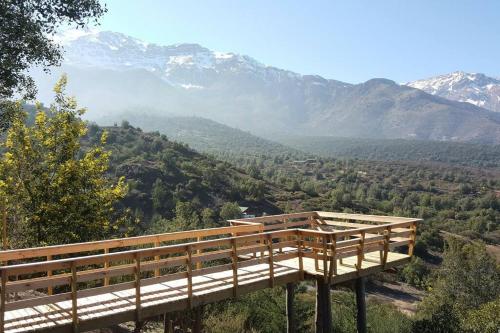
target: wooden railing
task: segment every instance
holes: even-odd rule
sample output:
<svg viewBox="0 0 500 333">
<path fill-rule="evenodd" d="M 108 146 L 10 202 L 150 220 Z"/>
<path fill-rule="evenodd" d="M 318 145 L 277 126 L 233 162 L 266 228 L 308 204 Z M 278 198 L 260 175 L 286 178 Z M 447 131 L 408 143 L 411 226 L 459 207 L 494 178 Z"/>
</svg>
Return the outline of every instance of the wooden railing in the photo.
<svg viewBox="0 0 500 333">
<path fill-rule="evenodd" d="M 297 263 L 298 279 L 303 279 L 306 274 L 323 275 L 325 280 L 331 281 L 337 274 L 337 267 L 345 258 L 356 257 L 355 270 L 363 270 L 363 262 L 371 259 L 364 258 L 366 253 L 379 252 L 379 265 L 385 265 L 390 251 L 398 247 L 407 246 L 409 256 L 413 253 L 418 219 L 408 219 L 386 224 L 376 224 L 355 229 L 351 226 L 335 224 L 350 219 L 315 212 L 254 218 L 250 220 L 231 220 L 232 227 L 199 230 L 76 244 L 53 247 L 5 251 L 0 252 L 0 260 L 10 264 L 0 268 L 1 278 L 0 329 L 3 333 L 5 311 L 13 310 L 71 300 L 72 304 L 72 320 L 76 330 L 78 324 L 79 298 L 109 293 L 129 289 L 135 289 L 136 320 L 140 320 L 145 315 L 141 306 L 141 287 L 173 280 L 186 279 L 188 307 L 196 306 L 197 299 L 193 297 L 193 277 L 225 271 L 232 271 L 232 296 L 238 296 L 242 281 L 237 269 L 264 263 L 269 264 L 268 285 L 273 287 L 275 264 L 284 260 L 295 259 Z M 9 295 L 26 290 L 36 290 L 44 292 L 41 297 L 9 301 Z M 304 270 L 304 258 L 312 258 L 316 264 L 313 272 Z M 343 230 L 332 230 L 331 226 L 346 228 Z M 176 242 L 167 246 L 165 242 Z"/>
</svg>

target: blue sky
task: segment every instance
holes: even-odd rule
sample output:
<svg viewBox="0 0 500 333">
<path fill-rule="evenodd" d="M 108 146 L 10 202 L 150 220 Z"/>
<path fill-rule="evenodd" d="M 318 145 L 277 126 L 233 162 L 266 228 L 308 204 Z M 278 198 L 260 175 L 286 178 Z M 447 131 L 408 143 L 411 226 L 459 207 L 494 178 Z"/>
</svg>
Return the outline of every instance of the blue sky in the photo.
<svg viewBox="0 0 500 333">
<path fill-rule="evenodd" d="M 100 29 L 121 32 L 147 41 L 165 45 L 177 43 L 197 43 L 214 50 L 246 54 L 266 64 L 306 74 L 318 74 L 327 78 L 356 83 L 376 77 L 385 77 L 400 82 L 404 82 L 459 70 L 484 73 L 496 77 L 500 76 L 500 1 L 438 0 L 399 1 L 393 0 L 362 1 L 348 0 L 343 1 L 287 0 L 176 0 L 105 0 L 109 11 L 102 19 Z"/>
</svg>

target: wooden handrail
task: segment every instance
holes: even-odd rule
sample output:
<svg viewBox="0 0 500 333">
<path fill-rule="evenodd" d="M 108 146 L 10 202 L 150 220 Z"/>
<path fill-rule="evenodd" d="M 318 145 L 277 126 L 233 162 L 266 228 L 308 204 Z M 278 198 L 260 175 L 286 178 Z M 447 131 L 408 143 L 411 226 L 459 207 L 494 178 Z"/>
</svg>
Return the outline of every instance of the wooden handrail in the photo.
<svg viewBox="0 0 500 333">
<path fill-rule="evenodd" d="M 298 277 L 304 278 L 304 258 L 323 261 L 322 274 L 327 283 L 337 274 L 337 262 L 342 265 L 341 258 L 356 257 L 356 268 L 360 271 L 366 253 L 380 251 L 380 265 L 386 265 L 390 251 L 397 247 L 408 246 L 408 254 L 412 256 L 418 219 L 408 219 L 394 223 L 373 225 L 351 230 L 313 230 L 295 227 L 307 222 L 319 228 L 328 222 L 317 219 L 320 214 L 314 212 L 284 215 L 279 216 L 283 229 L 265 232 L 263 223 L 235 221 L 236 225 L 229 227 L 138 237 L 127 239 L 94 242 L 62 246 L 61 252 L 52 247 L 33 255 L 34 249 L 12 250 L 0 255 L 3 260 L 15 260 L 72 253 L 91 252 L 104 249 L 104 253 L 82 255 L 71 258 L 57 258 L 43 262 L 16 263 L 0 267 L 1 282 L 0 321 L 0 331 L 4 322 L 4 312 L 29 306 L 42 305 L 71 300 L 71 313 L 74 332 L 78 332 L 78 298 L 135 288 L 136 319 L 141 321 L 141 287 L 182 278 L 187 279 L 188 303 L 193 307 L 193 276 L 232 270 L 233 296 L 238 296 L 238 268 L 267 262 L 269 269 L 269 287 L 275 284 L 275 263 L 281 261 L 296 258 L 298 262 Z M 27 290 L 46 289 L 70 285 L 70 291 L 21 301 L 8 302 L 8 293 Z M 155 247 L 129 249 L 113 253 L 108 249 L 140 245 L 149 244 Z M 165 240 L 188 240 L 180 244 L 162 245 Z M 110 277 L 126 277 L 125 282 L 112 283 Z M 229 237 L 201 240 L 208 235 L 214 236 L 233 235 Z M 84 282 L 102 280 L 102 285 L 89 284 L 85 287 Z M 20 276 L 18 281 L 9 281 L 10 276 Z M 261 252 L 260 258 L 249 255 Z M 277 218 L 266 217 L 266 222 Z"/>
<path fill-rule="evenodd" d="M 256 232 L 260 230 L 260 226 L 255 224 L 248 224 L 250 225 L 233 226 L 177 232 L 115 239 L 90 242 L 62 245 L 42 247 L 0 251 L 0 261 L 16 260 L 52 256 L 85 252 L 91 252 L 101 250 L 150 244 L 188 239 L 195 239 L 198 237 L 206 237 L 224 235 L 235 233 Z"/>
</svg>

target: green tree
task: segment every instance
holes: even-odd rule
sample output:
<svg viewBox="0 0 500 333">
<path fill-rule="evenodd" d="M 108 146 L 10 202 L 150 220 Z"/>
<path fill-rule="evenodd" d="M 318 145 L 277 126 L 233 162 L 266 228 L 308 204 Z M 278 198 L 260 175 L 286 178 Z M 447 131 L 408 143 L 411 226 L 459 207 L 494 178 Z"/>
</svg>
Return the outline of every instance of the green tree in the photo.
<svg viewBox="0 0 500 333">
<path fill-rule="evenodd" d="M 165 210 L 171 207 L 170 195 L 167 188 L 164 184 L 161 179 L 157 178 L 152 186 L 151 195 L 153 207 L 154 211 L 161 214 L 165 212 Z"/>
<path fill-rule="evenodd" d="M 102 135 L 101 142 L 82 151 L 80 145 L 80 141 L 87 131 L 86 123 L 79 117 L 86 111 L 77 106 L 75 99 L 64 95 L 66 79 L 64 75 L 55 87 L 55 102 L 47 111 L 38 106 L 34 124 L 29 126 L 25 122 L 27 114 L 22 111 L 22 103 L 17 104 L 18 110 L 3 147 L 5 152 L 0 161 L 1 186 L 8 200 L 8 205 L 11 215 L 15 214 L 18 227 L 23 229 L 23 235 L 16 240 L 24 245 L 43 245 L 86 241 L 104 237 L 118 228 L 117 224 L 111 222 L 114 213 L 113 204 L 125 196 L 126 188 L 123 178 L 113 185 L 105 176 L 109 163 L 110 153 L 103 148 L 106 140 L 106 133 Z"/>
<path fill-rule="evenodd" d="M 196 210 L 194 206 L 189 202 L 185 202 L 179 201 L 176 205 L 176 210 L 175 208 L 176 215 L 171 225 L 169 225 L 169 232 L 195 229 L 200 228 L 200 219 Z"/>
<path fill-rule="evenodd" d="M 236 219 L 241 217 L 241 211 L 239 207 L 238 203 L 234 202 L 235 203 L 225 203 L 221 208 L 220 215 L 221 219 L 225 221 L 227 220 Z"/>
<path fill-rule="evenodd" d="M 208 208 L 204 208 L 201 214 L 202 223 L 204 228 L 214 227 L 216 226 L 215 213 L 212 209 Z"/>
</svg>

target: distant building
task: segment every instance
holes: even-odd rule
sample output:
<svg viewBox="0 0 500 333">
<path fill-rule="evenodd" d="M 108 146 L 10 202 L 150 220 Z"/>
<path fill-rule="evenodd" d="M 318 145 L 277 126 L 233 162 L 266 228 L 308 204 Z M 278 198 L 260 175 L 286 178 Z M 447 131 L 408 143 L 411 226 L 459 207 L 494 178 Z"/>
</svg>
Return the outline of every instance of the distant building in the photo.
<svg viewBox="0 0 500 333">
<path fill-rule="evenodd" d="M 255 212 L 251 212 L 253 211 L 249 210 L 249 207 L 243 207 L 241 206 L 239 207 L 243 218 L 251 218 L 256 217 Z"/>
<path fill-rule="evenodd" d="M 294 164 L 306 165 L 309 164 L 315 164 L 317 163 L 317 159 L 313 158 L 315 159 L 298 160 L 294 161 L 291 162 Z"/>
</svg>

